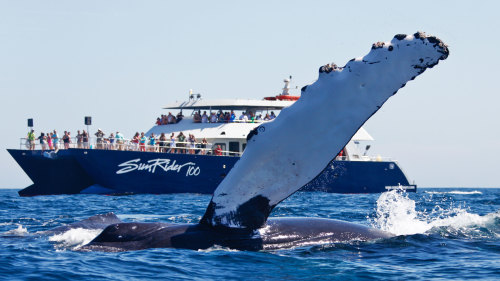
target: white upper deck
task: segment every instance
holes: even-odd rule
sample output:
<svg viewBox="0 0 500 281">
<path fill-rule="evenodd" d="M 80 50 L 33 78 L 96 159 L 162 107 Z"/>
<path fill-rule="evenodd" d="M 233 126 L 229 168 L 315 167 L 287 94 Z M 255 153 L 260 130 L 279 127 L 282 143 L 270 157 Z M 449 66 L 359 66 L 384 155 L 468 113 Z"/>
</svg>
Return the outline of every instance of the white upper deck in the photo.
<svg viewBox="0 0 500 281">
<path fill-rule="evenodd" d="M 263 122 L 273 122 L 271 121 L 267 121 L 252 123 L 242 123 L 238 122 L 230 123 L 195 123 L 191 117 L 184 117 L 181 121 L 175 124 L 157 125 L 145 133 L 149 136 L 152 132 L 157 136 L 164 132 L 168 136 L 172 133 L 177 134 L 182 131 L 185 135 L 192 134 L 197 138 L 218 139 L 245 139 L 249 132 Z M 360 128 L 356 134 L 352 138 L 353 141 L 372 141 L 373 139 L 369 133 L 364 128 Z"/>
<path fill-rule="evenodd" d="M 163 107 L 165 109 L 177 109 L 181 110 L 185 109 L 200 110 L 210 110 L 214 111 L 223 110 L 223 111 L 232 110 L 251 111 L 253 112 L 257 111 L 272 110 L 280 110 L 294 103 L 291 101 L 267 100 L 245 99 L 226 99 L 206 100 L 199 98 L 201 99 L 191 99 L 187 101 L 181 102 L 176 102 Z"/>
<path fill-rule="evenodd" d="M 182 131 L 185 135 L 192 134 L 197 138 L 205 138 L 208 140 L 214 141 L 223 139 L 232 140 L 238 139 L 244 142 L 249 132 L 260 124 L 266 122 L 273 122 L 271 121 L 256 120 L 255 123 L 251 122 L 242 122 L 238 121 L 226 123 L 196 123 L 193 119 L 193 113 L 189 117 L 187 112 L 183 112 L 186 116 L 176 124 L 156 125 L 145 133 L 149 136 L 152 132 L 157 136 L 164 132 L 168 137 L 172 132 L 176 135 Z M 264 99 L 260 100 L 254 99 L 223 99 L 203 100 L 199 94 L 195 95 L 190 91 L 189 100 L 168 104 L 162 109 L 172 109 L 181 111 L 186 110 L 190 110 L 197 111 L 201 113 L 205 111 L 212 112 L 217 112 L 238 111 L 255 113 L 260 112 L 280 111 L 284 108 L 293 104 L 294 100 L 272 100 Z M 373 139 L 366 130 L 360 128 L 350 141 L 372 141 Z M 279 97 L 284 97 L 289 96 L 290 84 L 290 79 L 284 79 L 285 85 L 283 91 Z M 173 112 L 175 117 L 177 112 Z"/>
</svg>

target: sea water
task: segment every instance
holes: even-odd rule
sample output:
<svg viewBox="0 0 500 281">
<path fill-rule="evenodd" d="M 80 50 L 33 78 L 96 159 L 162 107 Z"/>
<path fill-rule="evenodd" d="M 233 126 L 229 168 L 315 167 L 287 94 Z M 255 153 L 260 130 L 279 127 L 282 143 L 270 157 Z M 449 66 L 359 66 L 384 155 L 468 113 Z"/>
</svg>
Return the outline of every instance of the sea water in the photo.
<svg viewBox="0 0 500 281">
<path fill-rule="evenodd" d="M 460 189 L 456 188 L 438 189 L 420 188 L 417 193 L 388 192 L 380 194 L 365 194 L 347 195 L 316 192 L 299 192 L 281 203 L 270 215 L 276 217 L 317 217 L 339 219 L 382 229 L 397 234 L 394 238 L 374 241 L 327 244 L 271 251 L 249 252 L 216 247 L 205 250 L 159 249 L 114 253 L 96 252 L 81 252 L 77 249 L 92 240 L 100 231 L 75 229 L 56 235 L 45 235 L 44 231 L 98 214 L 113 212 L 126 222 L 163 222 L 196 223 L 203 214 L 210 199 L 209 195 L 189 194 L 113 196 L 79 195 L 41 196 L 27 198 L 19 197 L 16 190 L 0 190 L 0 279 L 7 280 L 177 280 L 379 280 L 500 280 L 500 189 Z"/>
</svg>

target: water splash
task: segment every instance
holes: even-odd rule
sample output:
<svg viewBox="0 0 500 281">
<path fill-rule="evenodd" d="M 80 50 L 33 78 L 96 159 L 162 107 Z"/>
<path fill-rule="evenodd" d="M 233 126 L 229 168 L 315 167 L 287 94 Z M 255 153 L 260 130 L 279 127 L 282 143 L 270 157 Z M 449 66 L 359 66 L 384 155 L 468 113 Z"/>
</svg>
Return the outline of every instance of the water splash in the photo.
<svg viewBox="0 0 500 281">
<path fill-rule="evenodd" d="M 54 235 L 49 237 L 49 241 L 56 242 L 58 243 L 57 248 L 71 248 L 72 250 L 76 250 L 82 246 L 87 244 L 103 231 L 100 229 L 89 229 L 77 228 L 75 229 L 71 229 L 63 233 Z"/>
<path fill-rule="evenodd" d="M 429 233 L 438 233 L 444 236 L 460 236 L 469 238 L 500 237 L 500 211 L 482 216 L 477 214 L 469 213 L 465 207 L 454 207 L 452 203 L 449 208 L 443 208 L 436 204 L 432 210 L 418 211 L 415 201 L 408 197 L 407 193 L 395 190 L 388 192 L 382 193 L 377 201 L 376 217 L 372 219 L 372 226 L 392 233 L 398 235 L 407 235 Z"/>
<path fill-rule="evenodd" d="M 23 225 L 19 224 L 16 225 L 19 226 L 15 229 L 10 230 L 3 233 L 2 235 L 9 236 L 24 236 L 28 234 L 28 230 Z"/>
</svg>

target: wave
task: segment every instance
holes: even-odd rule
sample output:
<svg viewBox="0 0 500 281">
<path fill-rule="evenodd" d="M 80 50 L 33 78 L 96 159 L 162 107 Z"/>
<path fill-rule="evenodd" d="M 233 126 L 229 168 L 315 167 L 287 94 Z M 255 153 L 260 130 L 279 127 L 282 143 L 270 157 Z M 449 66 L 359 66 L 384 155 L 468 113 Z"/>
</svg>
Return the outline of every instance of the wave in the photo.
<svg viewBox="0 0 500 281">
<path fill-rule="evenodd" d="M 473 190 L 475 191 L 461 191 L 455 190 L 453 191 L 440 192 L 434 191 L 424 191 L 424 193 L 431 194 L 449 194 L 466 195 L 483 194 L 481 191 Z"/>
<path fill-rule="evenodd" d="M 405 235 L 438 233 L 444 236 L 455 235 L 471 238 L 496 237 L 500 237 L 500 211 L 488 214 L 482 216 L 477 214 L 469 213 L 465 208 L 459 207 L 452 207 L 444 209 L 437 206 L 430 211 L 417 211 L 416 206 L 416 202 L 408 197 L 407 193 L 395 191 L 389 191 L 381 194 L 377 201 L 376 217 L 372 219 L 372 226 L 397 235 Z"/>
</svg>

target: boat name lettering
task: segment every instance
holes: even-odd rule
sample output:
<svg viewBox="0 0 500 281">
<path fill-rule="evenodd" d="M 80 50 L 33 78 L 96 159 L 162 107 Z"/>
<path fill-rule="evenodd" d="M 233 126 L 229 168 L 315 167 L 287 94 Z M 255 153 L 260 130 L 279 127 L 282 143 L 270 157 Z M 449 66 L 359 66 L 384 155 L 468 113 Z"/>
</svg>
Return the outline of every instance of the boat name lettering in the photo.
<svg viewBox="0 0 500 281">
<path fill-rule="evenodd" d="M 198 176 L 200 172 L 200 167 L 192 162 L 188 162 L 183 164 L 177 164 L 175 160 L 171 161 L 171 159 L 163 159 L 161 158 L 149 160 L 147 162 L 141 163 L 141 158 L 138 158 L 119 164 L 118 167 L 123 167 L 115 173 L 117 174 L 122 174 L 131 172 L 136 170 L 139 171 L 146 171 L 151 173 L 155 173 L 157 167 L 161 169 L 166 172 L 170 171 L 174 171 L 179 173 L 183 167 L 188 167 L 186 171 L 186 176 Z"/>
</svg>

